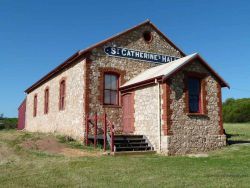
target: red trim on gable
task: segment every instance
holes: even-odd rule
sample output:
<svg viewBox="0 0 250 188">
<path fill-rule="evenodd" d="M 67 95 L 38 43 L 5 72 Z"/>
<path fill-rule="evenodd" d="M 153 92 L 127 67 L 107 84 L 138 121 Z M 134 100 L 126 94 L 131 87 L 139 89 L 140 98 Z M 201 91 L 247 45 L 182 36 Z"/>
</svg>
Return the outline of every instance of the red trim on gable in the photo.
<svg viewBox="0 0 250 188">
<path fill-rule="evenodd" d="M 59 72 L 64 70 L 66 68 L 70 66 L 79 56 L 79 52 L 77 52 L 71 56 L 65 61 L 54 69 L 47 74 L 27 89 L 24 91 L 27 93 L 29 93 L 44 83 L 55 75 L 59 73 Z"/>
<path fill-rule="evenodd" d="M 151 21 L 150 24 L 163 38 L 171 45 L 180 52 L 182 56 L 186 56 L 186 54 L 172 42 L 165 34 L 163 34 Z"/>
<path fill-rule="evenodd" d="M 115 35 L 98 43 L 86 49 L 80 51 L 80 54 L 85 54 L 85 53 L 90 51 L 95 48 L 103 45 L 108 42 L 117 38 L 134 30 L 144 25 L 149 24 L 161 35 L 164 39 L 181 53 L 181 55 L 186 56 L 186 54 L 181 50 L 169 39 L 149 20 L 147 20 L 133 27 Z"/>
<path fill-rule="evenodd" d="M 102 41 L 91 46 L 90 47 L 83 50 L 81 50 L 77 52 L 71 56 L 65 61 L 47 74 L 40 79 L 27 89 L 24 91 L 27 93 L 29 93 L 38 87 L 51 78 L 55 75 L 64 70 L 71 65 L 79 58 L 83 56 L 88 54 L 93 49 L 103 45 L 106 43 L 111 41 L 117 38 L 134 30 L 144 25 L 149 24 L 162 36 L 165 40 L 177 50 L 181 53 L 182 56 L 186 56 L 184 52 L 181 50 L 165 35 L 152 23 L 148 20 L 145 21 L 131 28 L 120 33 Z"/>
<path fill-rule="evenodd" d="M 210 72 L 218 79 L 220 84 L 221 84 L 222 87 L 226 87 L 230 88 L 230 87 L 227 82 L 223 81 L 225 80 L 223 79 L 210 67 L 203 58 L 200 58 L 202 57 L 198 54 L 195 55 L 195 56 L 188 60 L 190 61 L 187 62 L 181 66 L 177 68 L 177 69 L 167 76 L 164 76 L 163 74 L 163 81 L 170 77 L 171 76 L 178 73 L 181 70 L 187 66 L 191 63 L 193 63 L 195 59 L 201 60 L 199 61 L 203 64 L 201 65 L 205 65 L 205 66 L 209 71 Z"/>
</svg>

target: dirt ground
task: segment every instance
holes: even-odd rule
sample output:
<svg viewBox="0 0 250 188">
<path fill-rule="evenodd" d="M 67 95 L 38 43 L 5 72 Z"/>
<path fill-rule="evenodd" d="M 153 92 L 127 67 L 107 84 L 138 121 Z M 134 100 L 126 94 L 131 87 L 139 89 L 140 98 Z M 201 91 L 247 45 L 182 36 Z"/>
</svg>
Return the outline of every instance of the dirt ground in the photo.
<svg viewBox="0 0 250 188">
<path fill-rule="evenodd" d="M 61 154 L 69 157 L 73 157 L 92 156 L 101 156 L 102 154 L 101 152 L 97 151 L 89 151 L 78 149 L 71 148 L 65 144 L 64 143 L 60 143 L 56 138 L 51 136 L 48 136 L 41 139 L 35 140 L 28 140 L 24 141 L 21 145 L 23 148 L 28 149 L 37 150 L 53 154 Z"/>
</svg>

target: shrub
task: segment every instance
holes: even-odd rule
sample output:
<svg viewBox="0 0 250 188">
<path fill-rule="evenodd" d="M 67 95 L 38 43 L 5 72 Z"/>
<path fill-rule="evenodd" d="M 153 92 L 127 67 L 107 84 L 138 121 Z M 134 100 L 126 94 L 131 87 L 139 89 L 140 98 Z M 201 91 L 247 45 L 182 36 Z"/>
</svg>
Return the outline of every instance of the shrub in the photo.
<svg viewBox="0 0 250 188">
<path fill-rule="evenodd" d="M 246 98 L 238 99 L 228 98 L 223 104 L 223 118 L 224 122 L 230 122 L 234 123 L 239 122 L 239 123 L 246 122 L 250 122 L 250 98 Z"/>
<path fill-rule="evenodd" d="M 18 119 L 16 118 L 1 118 L 0 121 L 0 130 L 3 129 L 15 129 L 17 127 L 17 123 Z"/>
</svg>

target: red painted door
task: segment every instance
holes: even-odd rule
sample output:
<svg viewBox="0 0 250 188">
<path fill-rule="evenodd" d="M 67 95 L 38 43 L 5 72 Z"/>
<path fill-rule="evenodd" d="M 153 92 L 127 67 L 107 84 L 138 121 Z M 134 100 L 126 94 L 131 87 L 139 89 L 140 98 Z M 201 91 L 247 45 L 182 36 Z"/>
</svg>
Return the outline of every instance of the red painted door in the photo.
<svg viewBox="0 0 250 188">
<path fill-rule="evenodd" d="M 123 118 L 123 132 L 126 133 L 132 133 L 134 131 L 133 126 L 133 120 L 132 122 L 134 114 L 133 113 L 133 105 L 132 101 L 133 103 L 132 93 L 127 93 L 122 96 Z"/>
</svg>

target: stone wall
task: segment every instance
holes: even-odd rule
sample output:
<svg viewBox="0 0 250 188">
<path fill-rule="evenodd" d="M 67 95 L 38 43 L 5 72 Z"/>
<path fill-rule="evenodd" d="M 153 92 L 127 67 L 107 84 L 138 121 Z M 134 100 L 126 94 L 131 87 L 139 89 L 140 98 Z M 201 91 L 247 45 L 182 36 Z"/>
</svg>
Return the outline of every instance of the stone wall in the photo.
<svg viewBox="0 0 250 188">
<path fill-rule="evenodd" d="M 172 113 L 170 118 L 171 124 L 170 132 L 173 134 L 168 138 L 168 154 L 172 155 L 175 154 L 183 154 L 190 153 L 203 152 L 215 149 L 226 145 L 226 140 L 225 135 L 220 135 L 220 108 L 218 105 L 219 98 L 218 97 L 219 92 L 217 85 L 218 84 L 216 79 L 203 65 L 196 61 L 186 67 L 181 71 L 174 75 L 170 80 L 170 102 L 171 100 L 170 108 Z M 205 80 L 206 84 L 206 99 L 207 115 L 202 116 L 198 115 L 187 115 L 185 108 L 184 77 L 186 72 L 191 72 L 204 73 L 208 75 Z"/>
<path fill-rule="evenodd" d="M 84 120 L 83 119 L 84 110 L 83 106 L 84 84 L 84 66 L 85 60 L 81 59 L 72 66 L 55 77 L 45 83 L 27 95 L 26 125 L 25 129 L 29 131 L 49 132 L 53 132 L 71 136 L 76 139 L 81 139 L 84 133 L 83 124 Z M 66 78 L 66 97 L 65 99 L 66 103 L 64 111 L 59 111 L 59 83 L 62 78 Z M 44 91 L 46 87 L 49 87 L 49 110 L 48 114 L 44 114 Z M 33 117 L 33 100 L 35 93 L 38 97 L 37 113 L 37 117 Z"/>
<path fill-rule="evenodd" d="M 153 146 L 155 150 L 159 150 L 159 136 L 158 109 L 159 106 L 158 101 L 158 85 L 153 85 L 155 86 L 151 86 L 141 89 L 139 89 L 135 91 L 134 102 L 134 109 L 135 111 L 134 116 L 135 120 L 134 124 L 135 130 L 134 134 L 145 135 Z"/>
<path fill-rule="evenodd" d="M 115 123 L 117 129 L 121 129 L 122 113 L 122 107 L 117 107 L 103 106 L 102 101 L 100 101 L 100 96 L 102 91 L 99 90 L 101 84 L 99 80 L 100 74 L 99 69 L 104 67 L 109 68 L 113 68 L 118 69 L 125 72 L 125 75 L 121 84 L 129 80 L 147 69 L 157 65 L 158 64 L 147 62 L 141 61 L 125 58 L 111 57 L 106 55 L 103 50 L 103 46 L 93 49 L 90 56 L 89 73 L 89 83 L 88 94 L 89 107 L 88 109 L 90 114 L 95 112 L 102 113 L 105 111 L 108 115 L 108 117 L 111 121 Z M 123 47 L 138 50 L 157 53 L 173 56 L 181 57 L 181 53 L 174 48 L 168 43 L 166 42 L 164 38 L 160 35 L 149 25 L 144 25 L 130 32 L 115 39 L 111 42 L 104 45 L 108 46 L 112 46 Z M 153 39 L 151 43 L 144 42 L 143 35 L 144 31 L 152 31 Z"/>
</svg>

